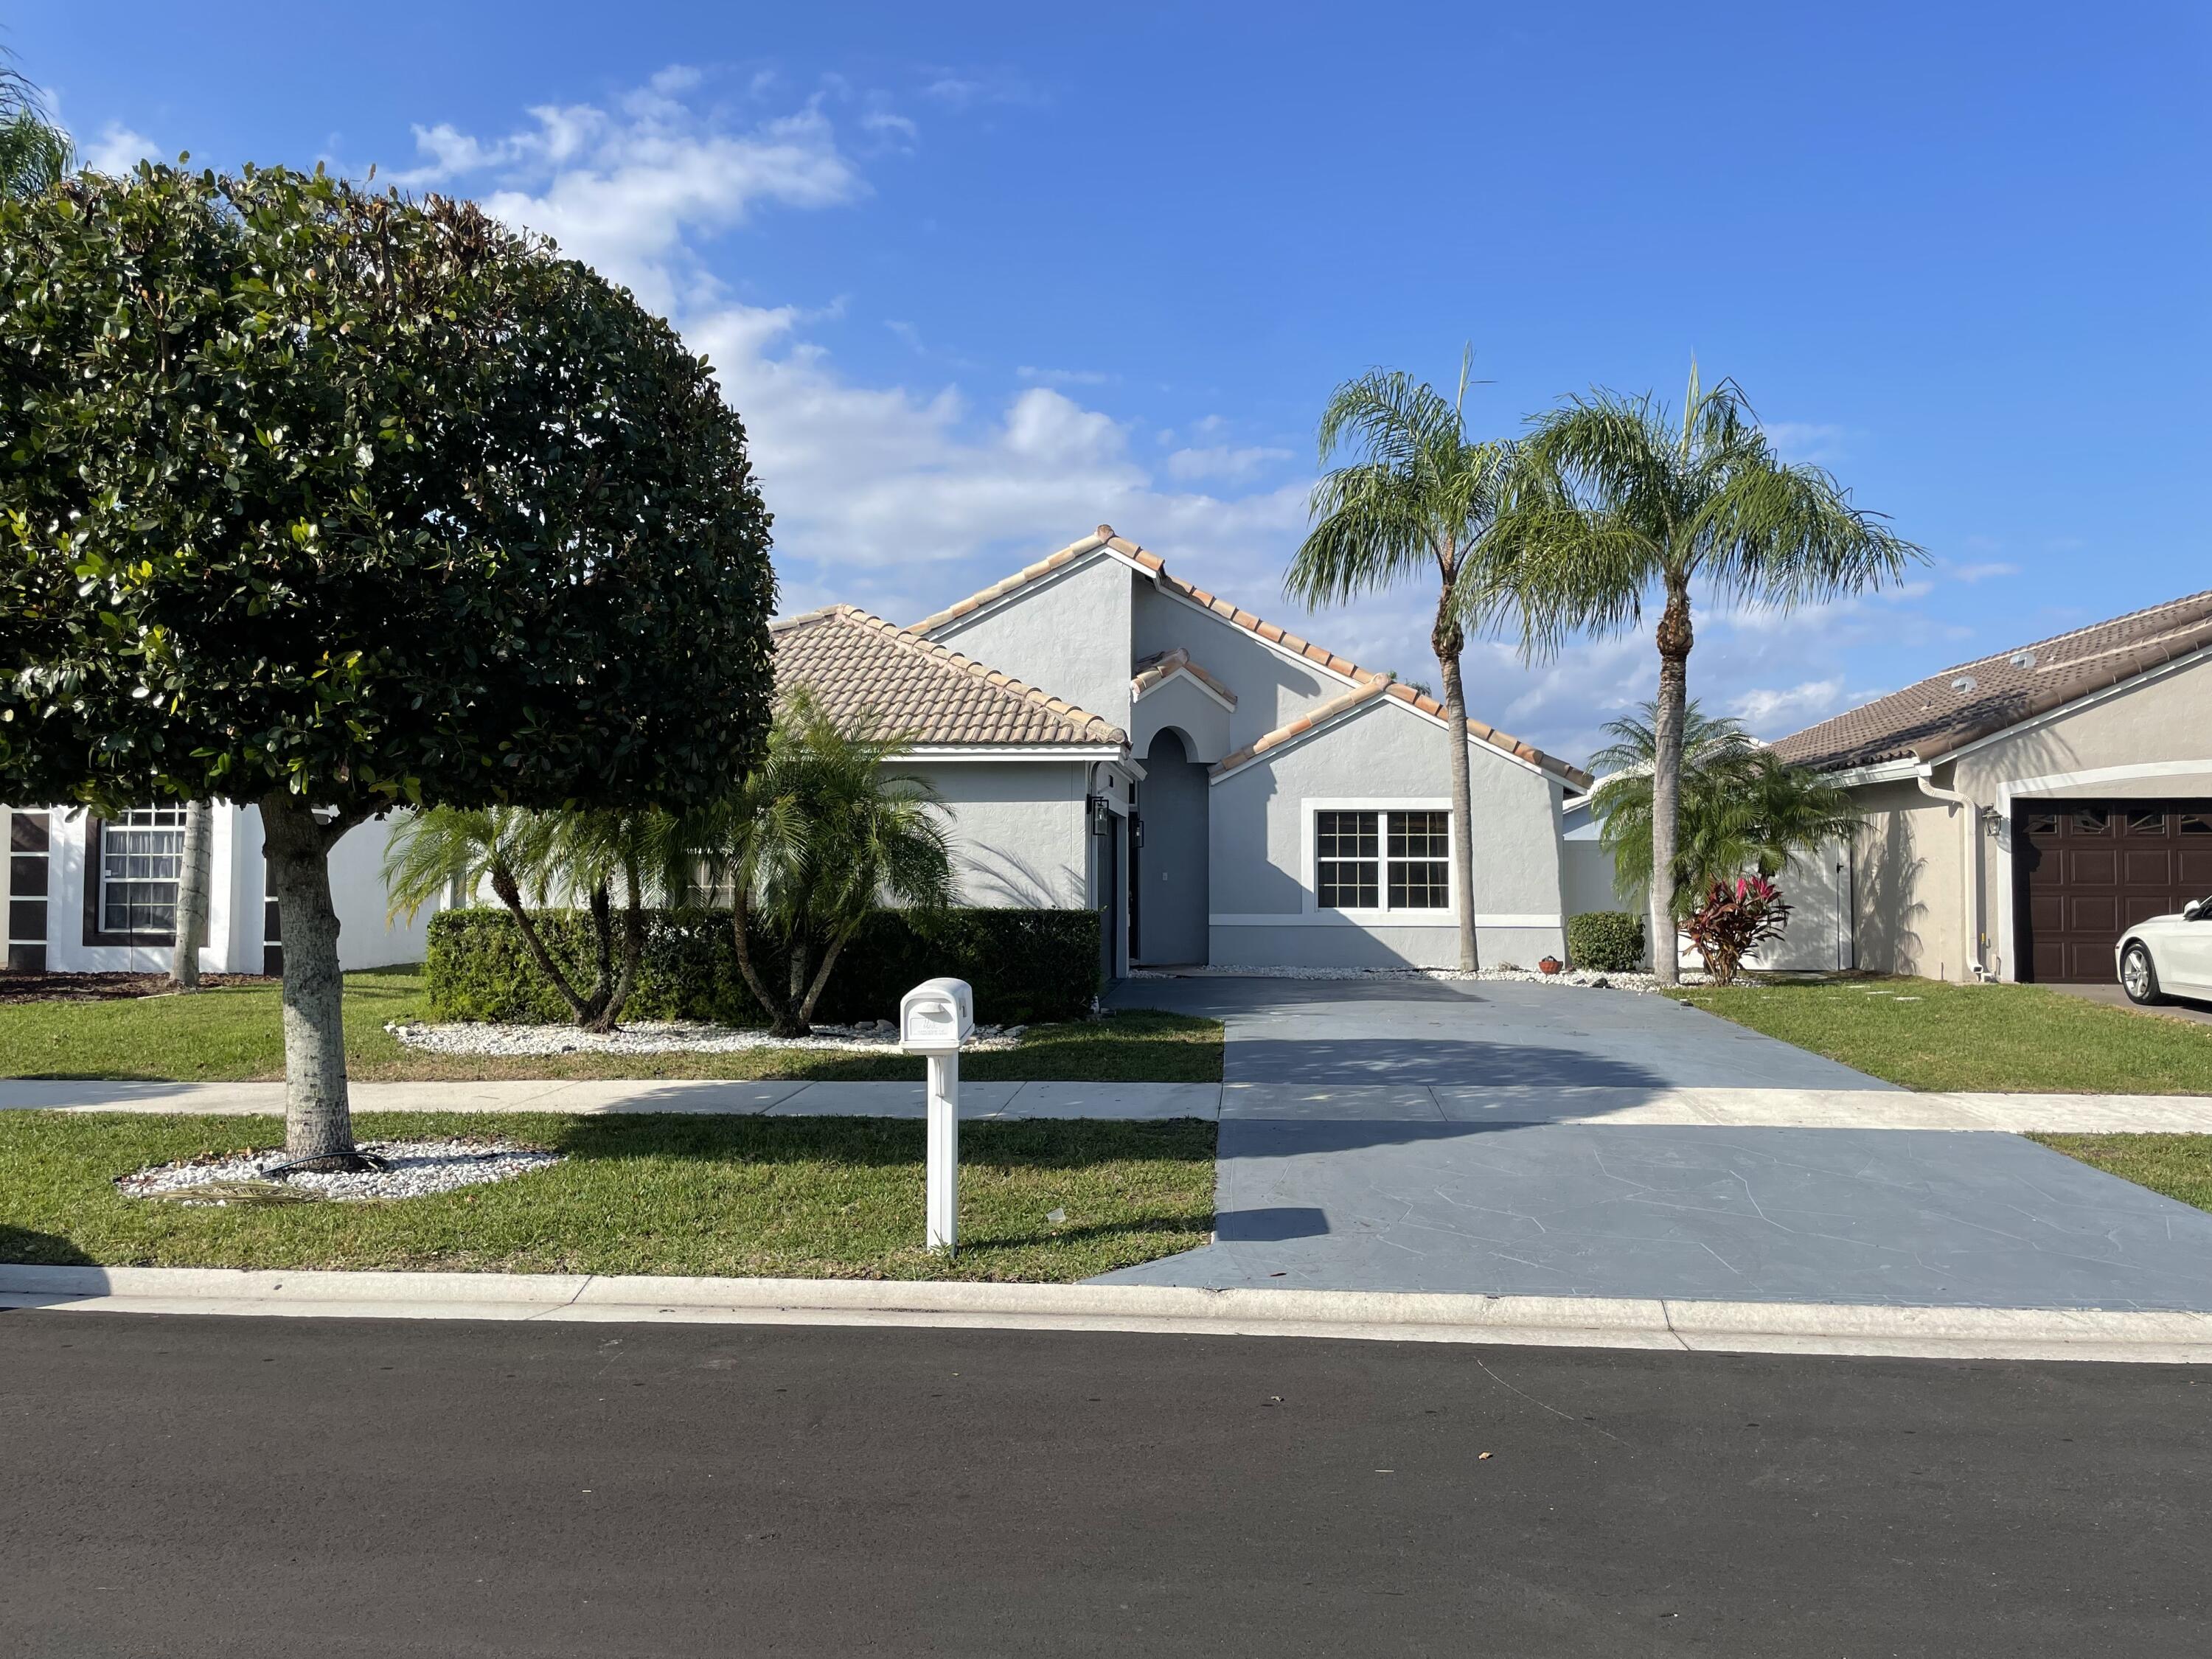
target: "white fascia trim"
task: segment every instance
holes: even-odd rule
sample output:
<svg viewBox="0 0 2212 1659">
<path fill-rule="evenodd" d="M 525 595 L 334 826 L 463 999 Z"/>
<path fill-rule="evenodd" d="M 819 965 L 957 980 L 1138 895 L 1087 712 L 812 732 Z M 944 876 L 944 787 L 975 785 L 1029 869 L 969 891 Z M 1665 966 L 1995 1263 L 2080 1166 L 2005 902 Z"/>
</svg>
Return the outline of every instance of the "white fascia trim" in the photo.
<svg viewBox="0 0 2212 1659">
<path fill-rule="evenodd" d="M 1998 808 L 2008 819 L 2013 801 L 2016 797 L 2041 795 L 2131 779 L 2212 774 L 2212 756 L 2199 759 L 2129 763 L 2004 781 L 1998 787 Z"/>
<path fill-rule="evenodd" d="M 1345 927 L 1372 931 L 1382 928 L 1455 929 L 1457 921 L 1448 914 L 1434 920 L 1437 913 L 1360 911 L 1283 915 L 1220 913 L 1208 915 L 1210 927 Z M 1478 928 L 1550 928 L 1560 927 L 1562 919 L 1559 914 L 1478 914 L 1474 919 Z M 1410 920 L 1416 915 L 1429 919 Z"/>
<path fill-rule="evenodd" d="M 1236 705 L 1186 666 L 1179 665 L 1151 684 L 1133 692 L 1133 704 L 1162 690 L 1179 677 L 1226 712 L 1233 714 Z"/>
<path fill-rule="evenodd" d="M 1146 575 L 1153 577 L 1155 591 L 1163 597 L 1181 605 L 1267 649 L 1285 660 L 1333 678 L 1350 688 L 1367 682 L 1340 673 L 1252 629 L 1249 629 L 1179 592 L 1159 583 L 1154 572 L 1142 571 Z"/>
<path fill-rule="evenodd" d="M 1125 746 L 1104 744 L 1066 745 L 915 745 L 902 750 L 894 759 L 982 762 L 1123 760 L 1127 753 Z"/>
<path fill-rule="evenodd" d="M 2100 687 L 2054 708 L 2008 726 L 1937 757 L 1939 763 L 1946 763 L 1965 757 L 2012 737 L 2034 730 L 2079 711 L 2209 660 L 2212 660 L 2212 646 L 2207 646 L 2106 686 Z"/>
<path fill-rule="evenodd" d="M 1830 775 L 1829 781 L 1835 787 L 1847 789 L 1877 783 L 1910 781 L 1916 777 L 1932 775 L 1932 765 L 1925 766 L 1916 759 L 1908 757 L 1840 771 Z"/>
<path fill-rule="evenodd" d="M 970 623 L 991 616 L 1085 568 L 1095 557 L 1103 557 L 1143 576 L 1152 574 L 1144 566 L 1103 543 L 1061 567 L 1030 580 L 971 611 L 943 622 L 921 636 L 934 641 L 942 634 L 964 627 Z"/>
</svg>

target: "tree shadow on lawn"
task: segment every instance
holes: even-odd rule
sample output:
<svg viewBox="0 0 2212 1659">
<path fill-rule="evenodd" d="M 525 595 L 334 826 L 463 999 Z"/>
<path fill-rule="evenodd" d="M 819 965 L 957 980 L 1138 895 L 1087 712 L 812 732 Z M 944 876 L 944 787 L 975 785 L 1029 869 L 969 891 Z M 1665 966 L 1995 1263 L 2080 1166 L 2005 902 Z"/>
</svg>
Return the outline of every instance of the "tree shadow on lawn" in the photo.
<svg viewBox="0 0 2212 1659">
<path fill-rule="evenodd" d="M 0 1222 L 0 1262 L 49 1266 L 98 1266 L 94 1258 L 84 1253 L 70 1239 Z"/>
<path fill-rule="evenodd" d="M 552 1148 L 579 1160 L 676 1159 L 754 1164 L 825 1163 L 870 1167 L 922 1164 L 926 1158 L 926 1123 L 921 1120 L 863 1117 L 714 1117 L 690 1115 L 622 1115 L 576 1119 L 550 1140 Z M 1167 1159 L 1212 1162 L 1218 1127 L 1211 1121 L 1191 1118 L 1146 1121 L 1050 1119 L 963 1124 L 959 1157 L 963 1166 L 1005 1170 L 1067 1170 L 1133 1160 Z"/>
</svg>

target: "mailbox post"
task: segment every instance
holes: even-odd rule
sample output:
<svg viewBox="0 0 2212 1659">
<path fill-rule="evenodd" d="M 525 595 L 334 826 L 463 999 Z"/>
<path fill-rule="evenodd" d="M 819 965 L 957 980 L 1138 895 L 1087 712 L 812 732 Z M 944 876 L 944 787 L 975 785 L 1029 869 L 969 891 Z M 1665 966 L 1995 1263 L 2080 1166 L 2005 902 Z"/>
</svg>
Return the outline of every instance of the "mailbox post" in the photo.
<svg viewBox="0 0 2212 1659">
<path fill-rule="evenodd" d="M 927 1064 L 927 1106 L 926 1244 L 932 1250 L 954 1251 L 957 1245 L 958 1132 L 958 1056 L 960 1045 L 974 1027 L 971 988 L 964 981 L 944 976 L 925 981 L 905 994 L 900 1007 L 900 1034 L 902 1052 L 925 1055 Z"/>
</svg>

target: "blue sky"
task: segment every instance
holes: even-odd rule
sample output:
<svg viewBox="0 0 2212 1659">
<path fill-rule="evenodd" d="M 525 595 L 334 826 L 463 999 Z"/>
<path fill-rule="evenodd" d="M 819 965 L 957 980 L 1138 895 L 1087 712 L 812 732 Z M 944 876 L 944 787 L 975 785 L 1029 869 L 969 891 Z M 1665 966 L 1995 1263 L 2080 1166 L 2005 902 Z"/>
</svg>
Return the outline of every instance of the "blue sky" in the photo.
<svg viewBox="0 0 2212 1659">
<path fill-rule="evenodd" d="M 286 8 L 73 3 L 12 7 L 1 36 L 98 161 L 190 149 L 198 162 L 314 162 L 477 197 L 629 283 L 714 358 L 748 425 L 777 530 L 786 610 L 843 598 L 908 621 L 1109 520 L 1186 575 L 1368 664 L 1432 681 L 1422 599 L 1413 592 L 1309 619 L 1279 596 L 1280 572 L 1303 528 L 1316 414 L 1334 382 L 1377 362 L 1447 378 L 1473 342 L 1478 420 L 1502 434 L 1560 396 L 1596 385 L 1678 397 L 1690 358 L 1741 383 L 1787 453 L 1824 464 L 1932 556 L 1904 589 L 1791 618 L 1709 613 L 1692 665 L 1692 692 L 1772 737 L 1951 662 L 2209 586 L 2206 485 L 2212 428 L 2212 12 L 2199 5 L 1337 7 L 468 5 Z M 1469 651 L 1469 703 L 1486 719 L 1574 757 L 1655 678 L 1646 640 L 1586 642 L 1532 670 L 1501 644 Z"/>
</svg>

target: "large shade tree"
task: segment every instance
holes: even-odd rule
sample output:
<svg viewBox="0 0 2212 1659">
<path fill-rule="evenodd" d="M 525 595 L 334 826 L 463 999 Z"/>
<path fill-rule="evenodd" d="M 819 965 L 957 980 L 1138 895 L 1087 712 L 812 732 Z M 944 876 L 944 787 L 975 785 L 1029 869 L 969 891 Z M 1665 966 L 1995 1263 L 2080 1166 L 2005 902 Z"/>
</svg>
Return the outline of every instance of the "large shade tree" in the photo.
<svg viewBox="0 0 2212 1659">
<path fill-rule="evenodd" d="M 369 194 L 320 174 L 249 170 L 234 179 L 144 165 L 128 180 L 82 177 L 0 209 L 0 797 L 120 808 L 152 800 L 228 799 L 258 807 L 283 949 L 288 1148 L 300 1158 L 350 1157 L 337 936 L 326 859 L 340 836 L 400 803 L 684 808 L 744 772 L 764 733 L 770 693 L 769 519 L 752 482 L 742 428 L 702 362 L 623 291 L 464 203 Z"/>
<path fill-rule="evenodd" d="M 1679 416 L 1648 395 L 1632 398 L 1602 392 L 1570 401 L 1530 422 L 1510 503 L 1497 523 L 1492 553 L 1514 582 L 1526 645 L 1537 653 L 1554 652 L 1576 633 L 1612 634 L 1636 628 L 1656 605 L 1659 674 L 1655 710 L 1650 822 L 1651 868 L 1673 868 L 1678 849 L 1688 660 L 1693 646 L 1692 588 L 1725 602 L 1778 611 L 1873 587 L 1896 577 L 1922 550 L 1893 533 L 1882 516 L 1861 508 L 1826 471 L 1778 458 L 1738 386 L 1730 381 L 1704 386 L 1693 365 Z M 1655 969 L 1664 981 L 1677 978 L 1672 896 L 1665 882 L 1652 882 L 1648 896 Z"/>
<path fill-rule="evenodd" d="M 1373 370 L 1337 387 L 1323 411 L 1317 443 L 1324 472 L 1311 495 L 1311 526 L 1287 573 L 1285 588 L 1309 606 L 1339 605 L 1413 581 L 1431 583 L 1438 596 L 1431 639 L 1443 688 L 1450 785 L 1451 854 L 1462 969 L 1478 966 L 1473 873 L 1470 761 L 1461 660 L 1468 624 L 1486 621 L 1497 589 L 1484 577 L 1483 547 L 1513 469 L 1512 445 L 1470 438 L 1462 413 L 1468 366 L 1465 360 L 1454 398 L 1401 371 Z"/>
</svg>

